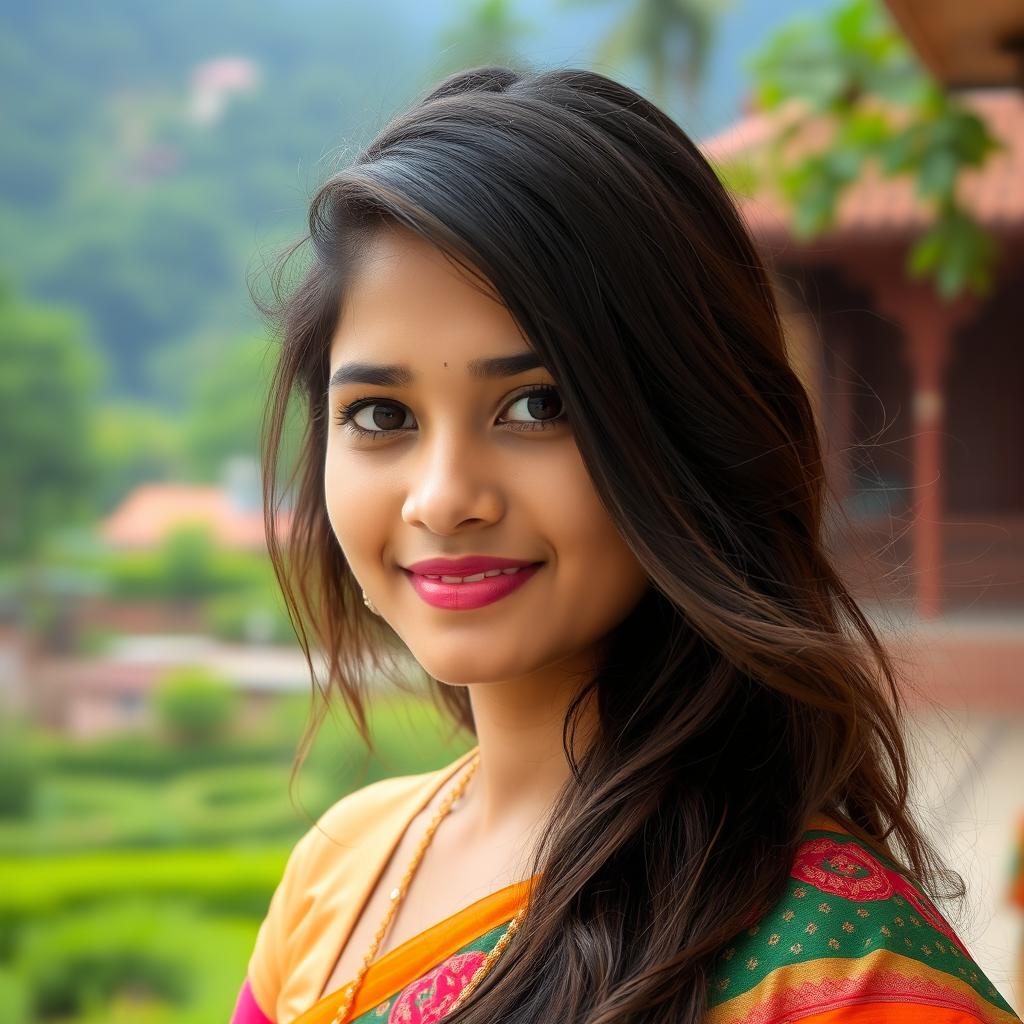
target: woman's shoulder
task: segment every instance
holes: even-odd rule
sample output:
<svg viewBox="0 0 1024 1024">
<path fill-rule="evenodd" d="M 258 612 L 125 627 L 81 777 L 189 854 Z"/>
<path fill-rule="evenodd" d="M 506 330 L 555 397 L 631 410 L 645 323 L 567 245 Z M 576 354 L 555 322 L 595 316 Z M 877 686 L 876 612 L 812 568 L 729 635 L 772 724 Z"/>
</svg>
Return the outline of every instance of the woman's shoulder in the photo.
<svg viewBox="0 0 1024 1024">
<path fill-rule="evenodd" d="M 468 758 L 470 751 L 448 765 L 434 771 L 385 778 L 354 790 L 329 806 L 293 845 L 260 927 L 246 972 L 254 998 L 270 1019 L 289 1019 L 318 996 L 320 982 L 320 949 L 332 950 L 341 924 L 360 906 L 378 871 L 403 830 L 449 776 Z"/>
<path fill-rule="evenodd" d="M 812 820 L 799 845 L 784 894 L 760 921 L 735 938 L 719 955 L 709 993 L 709 1024 L 777 1024 L 796 1019 L 812 1024 L 867 1022 L 933 1021 L 937 1024 L 1010 1024 L 1019 1020 L 933 903 L 893 864 L 830 818 L 820 814 Z"/>
<path fill-rule="evenodd" d="M 340 863 L 348 852 L 361 856 L 374 844 L 389 844 L 422 807 L 426 805 L 445 779 L 467 760 L 472 751 L 468 751 L 447 765 L 432 771 L 386 777 L 353 790 L 329 806 L 297 842 L 295 852 L 307 865 L 326 857 L 334 864 Z"/>
</svg>

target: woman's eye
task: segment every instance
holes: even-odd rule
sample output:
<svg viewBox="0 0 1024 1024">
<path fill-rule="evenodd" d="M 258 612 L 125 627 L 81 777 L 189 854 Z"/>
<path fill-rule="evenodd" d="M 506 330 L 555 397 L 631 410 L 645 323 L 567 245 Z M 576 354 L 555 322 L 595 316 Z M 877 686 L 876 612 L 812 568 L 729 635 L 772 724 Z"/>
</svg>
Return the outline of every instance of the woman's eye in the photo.
<svg viewBox="0 0 1024 1024">
<path fill-rule="evenodd" d="M 538 419 L 517 423 L 517 429 L 543 429 L 553 426 L 566 418 L 562 408 L 562 402 L 557 388 L 550 386 L 539 386 L 518 397 L 506 408 L 511 410 L 521 406 L 524 414 Z"/>
<path fill-rule="evenodd" d="M 405 410 L 397 403 L 379 400 L 372 401 L 363 399 L 353 403 L 340 409 L 337 418 L 338 424 L 346 426 L 355 433 L 364 436 L 377 437 L 387 433 L 394 433 L 403 428 Z"/>
<path fill-rule="evenodd" d="M 336 422 L 361 437 L 375 439 L 391 434 L 396 434 L 412 427 L 406 421 L 408 410 L 398 403 L 386 400 L 365 398 L 358 400 L 337 410 Z M 527 418 L 513 420 L 506 425 L 516 430 L 530 430 L 551 429 L 566 419 L 557 387 L 547 385 L 537 385 L 513 399 L 505 408 L 506 412 L 518 410 L 517 414 Z"/>
</svg>

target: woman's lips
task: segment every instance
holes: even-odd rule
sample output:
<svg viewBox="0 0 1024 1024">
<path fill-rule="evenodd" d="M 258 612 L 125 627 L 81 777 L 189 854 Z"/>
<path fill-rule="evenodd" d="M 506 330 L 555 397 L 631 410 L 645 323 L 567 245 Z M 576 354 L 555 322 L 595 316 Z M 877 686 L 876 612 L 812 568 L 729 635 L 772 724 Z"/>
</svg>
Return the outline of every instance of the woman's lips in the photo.
<svg viewBox="0 0 1024 1024">
<path fill-rule="evenodd" d="M 423 600 L 432 606 L 448 610 L 472 610 L 494 602 L 506 596 L 519 588 L 533 576 L 543 563 L 538 563 L 517 569 L 513 574 L 502 573 L 472 582 L 448 583 L 404 570 L 414 589 Z"/>
</svg>

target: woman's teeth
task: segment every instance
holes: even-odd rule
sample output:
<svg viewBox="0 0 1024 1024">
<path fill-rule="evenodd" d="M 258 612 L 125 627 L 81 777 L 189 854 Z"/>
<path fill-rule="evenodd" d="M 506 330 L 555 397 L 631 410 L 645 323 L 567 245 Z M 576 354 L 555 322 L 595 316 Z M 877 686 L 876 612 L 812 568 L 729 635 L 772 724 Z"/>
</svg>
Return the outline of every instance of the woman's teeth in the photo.
<svg viewBox="0 0 1024 1024">
<path fill-rule="evenodd" d="M 482 580 L 486 577 L 491 577 L 501 574 L 507 574 L 509 575 L 517 573 L 521 567 L 510 567 L 503 569 L 495 569 L 465 577 L 432 575 L 424 574 L 427 578 L 438 580 L 447 583 L 477 582 Z"/>
</svg>

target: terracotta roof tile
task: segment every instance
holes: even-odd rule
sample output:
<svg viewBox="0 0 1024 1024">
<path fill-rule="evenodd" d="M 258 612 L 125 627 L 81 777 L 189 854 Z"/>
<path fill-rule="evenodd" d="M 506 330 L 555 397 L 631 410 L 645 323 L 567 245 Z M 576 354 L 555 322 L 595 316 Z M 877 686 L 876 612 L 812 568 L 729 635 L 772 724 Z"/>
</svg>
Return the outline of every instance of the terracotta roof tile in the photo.
<svg viewBox="0 0 1024 1024">
<path fill-rule="evenodd" d="M 208 526 L 217 542 L 225 547 L 246 548 L 259 548 L 265 545 L 263 517 L 260 509 L 250 510 L 233 507 L 227 491 L 218 486 L 189 485 L 170 483 L 153 483 L 138 487 L 101 523 L 100 536 L 110 545 L 123 548 L 146 548 L 158 546 L 171 530 L 189 522 Z M 282 517 L 282 534 L 287 532 L 287 517 Z"/>
<path fill-rule="evenodd" d="M 982 167 L 963 172 L 958 192 L 965 205 L 986 227 L 1007 229 L 1024 227 L 1024 91 L 1009 89 L 964 90 L 957 95 L 985 121 L 994 137 L 1006 147 L 991 154 Z M 925 227 L 931 220 L 931 210 L 914 195 L 914 183 L 907 177 L 884 179 L 876 169 L 870 169 L 845 192 L 838 205 L 832 234 L 872 232 L 896 234 Z M 795 109 L 791 107 L 780 112 L 750 114 L 701 144 L 702 151 L 714 162 L 740 162 L 758 168 L 766 144 Z M 788 235 L 790 214 L 778 194 L 768 187 L 762 187 L 752 196 L 735 197 L 748 224 L 759 235 L 780 237 Z M 806 125 L 790 148 L 791 155 L 818 149 L 829 136 L 829 124 L 822 119 Z"/>
</svg>

